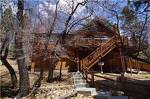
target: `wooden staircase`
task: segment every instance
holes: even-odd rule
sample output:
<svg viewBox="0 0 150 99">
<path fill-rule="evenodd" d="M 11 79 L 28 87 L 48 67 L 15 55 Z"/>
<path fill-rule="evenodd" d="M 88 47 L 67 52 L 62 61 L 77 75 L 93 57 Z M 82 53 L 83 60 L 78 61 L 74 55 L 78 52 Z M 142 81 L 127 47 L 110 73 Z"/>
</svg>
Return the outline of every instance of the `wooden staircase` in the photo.
<svg viewBox="0 0 150 99">
<path fill-rule="evenodd" d="M 80 61 L 81 67 L 88 70 L 97 63 L 100 59 L 106 55 L 116 47 L 117 39 L 117 38 L 118 37 L 114 36 L 107 41 L 97 48 L 91 53 L 86 57 L 84 58 Z"/>
</svg>

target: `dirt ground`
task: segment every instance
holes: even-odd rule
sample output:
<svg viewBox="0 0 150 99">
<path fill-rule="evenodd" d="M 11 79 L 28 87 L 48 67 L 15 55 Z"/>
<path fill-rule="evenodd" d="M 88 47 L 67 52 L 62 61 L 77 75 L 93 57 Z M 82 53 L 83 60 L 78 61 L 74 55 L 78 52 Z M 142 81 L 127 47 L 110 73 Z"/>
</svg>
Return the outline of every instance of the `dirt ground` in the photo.
<svg viewBox="0 0 150 99">
<path fill-rule="evenodd" d="M 62 71 L 63 76 L 62 77 L 62 81 L 55 81 L 52 83 L 48 83 L 46 82 L 48 74 L 47 70 L 44 74 L 44 78 L 42 82 L 42 84 L 36 95 L 37 99 L 40 98 L 44 96 L 45 98 L 46 94 L 50 93 L 49 90 L 55 91 L 57 92 L 54 93 L 53 92 L 54 96 L 56 93 L 58 94 L 59 92 L 56 91 L 58 91 L 60 91 L 68 89 L 68 90 L 70 89 L 71 90 L 73 89 L 73 85 L 72 81 L 67 72 L 68 71 Z M 8 70 L 7 69 L 4 65 L 1 65 L 0 70 L 0 86 L 9 86 L 11 83 L 10 75 Z M 32 89 L 32 86 L 38 77 L 39 73 L 37 72 L 30 72 L 29 70 L 30 86 Z M 13 67 L 16 73 L 18 81 L 19 82 L 18 66 L 17 65 L 15 60 L 12 60 L 8 59 L 8 61 Z M 59 75 L 59 71 L 57 69 L 55 72 L 54 70 L 54 75 L 57 76 Z M 7 97 L 2 97 L 5 99 L 7 99 Z M 53 97 L 52 99 L 54 99 Z M 18 85 L 19 87 L 19 84 Z M 63 90 L 60 90 L 61 89 Z"/>
<path fill-rule="evenodd" d="M 55 81 L 52 83 L 48 83 L 46 82 L 48 74 L 48 73 L 46 70 L 44 74 L 44 79 L 42 81 L 41 87 L 38 89 L 35 95 L 35 99 L 55 99 L 61 96 L 70 95 L 71 97 L 67 99 L 84 99 L 82 98 L 89 99 L 94 99 L 90 96 L 85 96 L 81 94 L 77 94 L 77 93 L 74 89 L 73 80 L 70 75 L 66 70 L 62 70 L 62 81 Z M 11 83 L 9 71 L 7 69 L 4 65 L 1 65 L 0 70 L 0 86 L 9 86 Z M 32 86 L 38 77 L 39 73 L 37 72 L 33 72 L 29 71 L 30 84 L 30 88 L 32 88 Z M 8 59 L 8 61 L 13 67 L 16 73 L 18 81 L 19 82 L 19 79 L 18 68 L 17 64 L 15 60 L 12 60 Z M 54 77 L 58 76 L 59 74 L 59 70 L 55 70 L 54 73 Z M 0 97 L 0 99 L 11 99 L 13 98 L 5 97 Z M 31 99 L 31 97 L 29 96 L 25 97 L 21 98 L 23 99 Z M 19 83 L 18 85 L 19 88 Z"/>
</svg>

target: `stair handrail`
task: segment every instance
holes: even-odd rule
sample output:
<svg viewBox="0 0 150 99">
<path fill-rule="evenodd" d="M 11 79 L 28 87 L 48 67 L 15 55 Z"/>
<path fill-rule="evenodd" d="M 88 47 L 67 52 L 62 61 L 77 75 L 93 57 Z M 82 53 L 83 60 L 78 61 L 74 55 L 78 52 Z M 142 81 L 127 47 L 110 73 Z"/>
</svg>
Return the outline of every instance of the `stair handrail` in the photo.
<svg viewBox="0 0 150 99">
<path fill-rule="evenodd" d="M 103 51 L 104 52 L 113 46 L 116 42 L 116 36 L 114 36 L 105 43 L 100 46 L 91 53 L 86 57 L 84 58 L 80 61 L 82 66 L 83 68 L 83 66 L 87 66 L 91 64 L 91 61 L 92 63 L 94 59 L 95 61 L 102 53 L 103 55 Z"/>
</svg>

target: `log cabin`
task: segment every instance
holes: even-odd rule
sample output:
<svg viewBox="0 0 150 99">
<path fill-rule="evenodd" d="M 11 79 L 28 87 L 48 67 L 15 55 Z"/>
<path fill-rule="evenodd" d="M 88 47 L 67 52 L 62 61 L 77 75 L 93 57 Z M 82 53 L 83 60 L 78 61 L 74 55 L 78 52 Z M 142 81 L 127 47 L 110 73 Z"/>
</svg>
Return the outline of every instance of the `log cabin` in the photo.
<svg viewBox="0 0 150 99">
<path fill-rule="evenodd" d="M 55 69 L 60 69 L 60 68 L 69 70 L 70 71 L 75 71 L 79 70 L 82 71 L 86 69 L 86 70 L 90 70 L 108 72 L 126 72 L 127 68 L 133 68 L 137 69 L 150 71 L 150 67 L 149 63 L 141 62 L 134 60 L 131 58 L 127 56 L 128 49 L 136 50 L 133 46 L 129 46 L 129 41 L 128 37 L 122 36 L 118 33 L 116 26 L 108 23 L 100 18 L 95 18 L 90 22 L 74 33 L 69 35 L 68 34 L 67 41 L 68 41 L 64 46 L 67 51 L 66 52 L 64 56 L 68 56 L 66 57 L 62 57 L 57 61 L 55 65 Z M 48 66 L 50 65 L 50 57 L 46 58 L 45 61 L 41 62 L 42 58 L 45 58 L 41 56 L 37 57 L 34 56 L 41 55 L 42 51 L 43 53 L 44 44 L 40 43 L 39 38 L 39 34 L 37 34 L 38 36 L 36 36 L 38 41 L 34 43 L 34 47 L 36 55 L 35 54 L 32 58 L 32 68 L 34 71 L 38 70 L 42 65 L 45 70 L 48 70 Z M 49 51 L 56 47 L 56 43 L 52 42 L 56 42 L 59 37 L 59 33 L 56 34 L 52 34 L 51 39 L 52 37 L 52 41 L 49 43 L 48 48 Z M 45 35 L 43 34 L 45 33 L 41 34 L 40 35 Z"/>
</svg>

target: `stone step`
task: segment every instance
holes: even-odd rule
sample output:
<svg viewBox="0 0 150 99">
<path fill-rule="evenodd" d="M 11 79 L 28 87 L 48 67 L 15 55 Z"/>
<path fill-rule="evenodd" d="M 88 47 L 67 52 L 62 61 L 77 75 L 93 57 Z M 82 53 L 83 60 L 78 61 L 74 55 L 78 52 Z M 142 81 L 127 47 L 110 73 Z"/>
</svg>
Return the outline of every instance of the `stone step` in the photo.
<svg viewBox="0 0 150 99">
<path fill-rule="evenodd" d="M 83 79 L 83 77 L 79 77 L 74 76 L 74 77 L 71 78 L 75 79 Z"/>
<path fill-rule="evenodd" d="M 84 88 L 85 87 L 86 89 L 87 85 L 86 83 L 81 83 L 79 84 L 75 84 L 76 89 L 77 88 L 82 88 L 80 87 Z"/>
<path fill-rule="evenodd" d="M 74 81 L 80 80 L 84 80 L 86 79 L 80 78 L 74 78 Z"/>
<path fill-rule="evenodd" d="M 73 85 L 87 85 L 87 83 L 76 83 Z"/>
<path fill-rule="evenodd" d="M 86 83 L 86 80 L 82 79 L 84 80 L 74 80 L 74 82 L 75 84 L 80 83 Z"/>
<path fill-rule="evenodd" d="M 92 96 L 95 96 L 99 93 L 97 93 L 95 88 L 76 88 L 76 91 L 79 93 L 83 94 L 87 94 L 88 96 L 88 94 Z"/>
<path fill-rule="evenodd" d="M 74 72 L 73 71 L 72 76 L 77 75 L 82 75 L 82 73 L 78 72 Z"/>
<path fill-rule="evenodd" d="M 79 77 L 83 78 L 83 75 L 73 75 L 73 78 L 79 78 Z"/>
<path fill-rule="evenodd" d="M 87 82 L 86 81 L 83 77 L 82 73 L 78 72 L 74 73 L 72 73 L 72 77 L 74 80 L 74 85 L 77 92 L 88 95 L 93 96 L 97 95 L 96 89 L 94 88 L 87 88 L 89 87 Z"/>
</svg>

